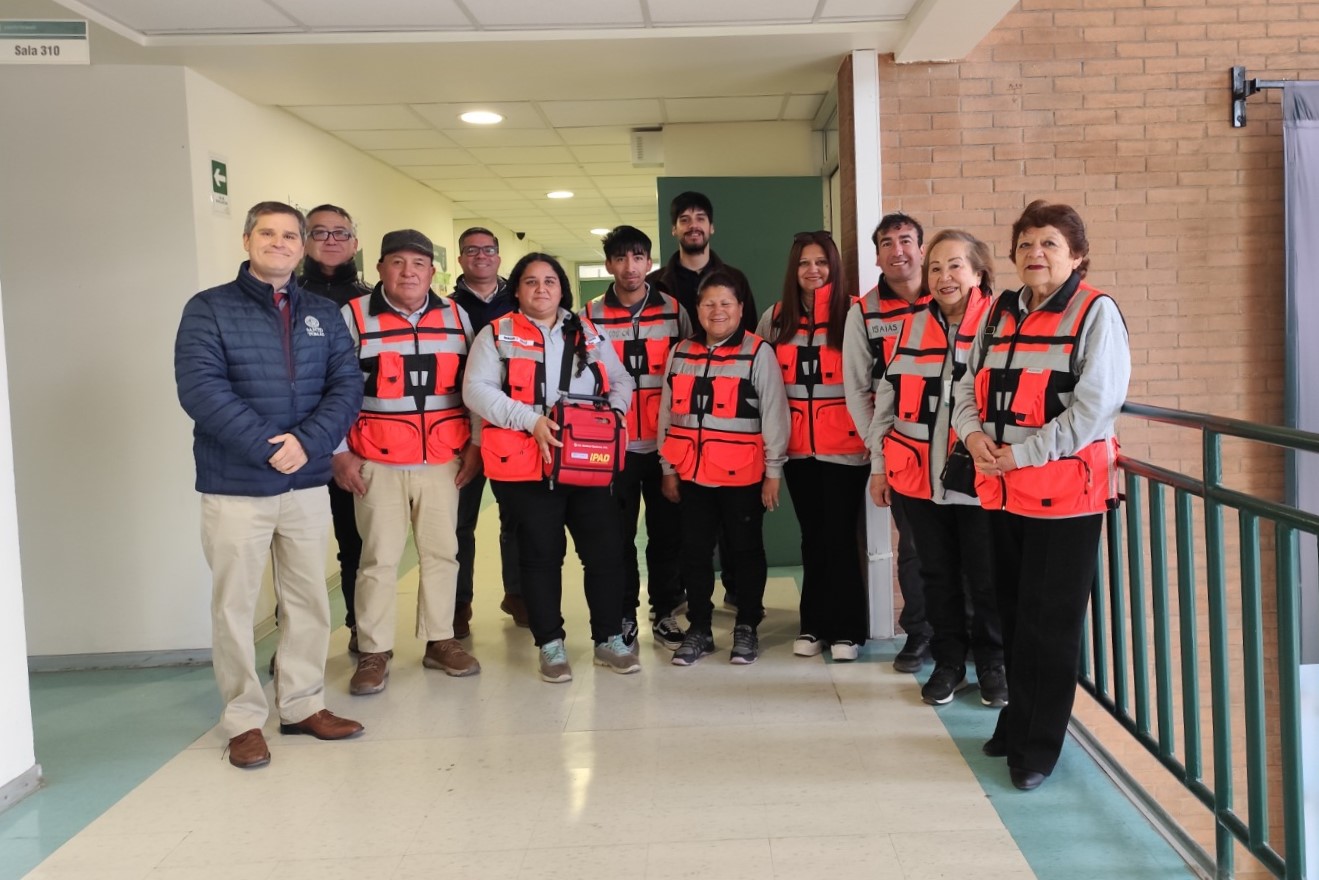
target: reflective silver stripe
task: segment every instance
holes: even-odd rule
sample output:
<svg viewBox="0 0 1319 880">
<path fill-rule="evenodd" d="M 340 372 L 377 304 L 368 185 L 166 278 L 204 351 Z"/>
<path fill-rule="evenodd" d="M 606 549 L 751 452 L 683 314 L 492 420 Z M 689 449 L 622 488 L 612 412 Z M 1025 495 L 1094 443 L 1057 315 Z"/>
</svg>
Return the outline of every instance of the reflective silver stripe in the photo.
<svg viewBox="0 0 1319 880">
<path fill-rule="evenodd" d="M 659 314 L 646 315 L 646 307 L 641 313 L 647 323 L 640 323 L 624 309 L 628 321 L 624 323 L 619 319 L 609 319 L 606 308 L 603 297 L 586 304 L 586 317 L 594 322 L 598 332 L 616 346 L 615 350 L 627 370 L 627 365 L 621 343 L 628 341 L 652 339 L 676 339 L 680 334 L 679 317 L 675 300 L 673 310 L 669 311 L 668 302 Z M 664 373 L 634 374 L 629 370 L 636 384 L 636 391 L 662 388 L 664 381 Z"/>
<path fill-rule="evenodd" d="M 441 305 L 430 308 L 422 316 L 418 326 L 412 327 L 408 321 L 394 313 L 389 314 L 407 326 L 385 327 L 380 316 L 369 314 L 367 300 L 353 309 L 359 336 L 359 363 L 377 359 L 383 353 L 392 351 L 404 355 L 427 355 L 450 354 L 462 358 L 468 353 L 467 339 L 455 304 L 450 300 L 443 300 Z M 408 395 L 396 398 L 383 398 L 369 395 L 364 398 L 361 412 L 369 414 L 414 414 L 418 412 L 416 396 Z M 457 390 L 451 394 L 427 396 L 423 402 L 423 412 L 437 412 L 462 407 L 461 391 Z M 423 385 L 430 379 L 425 371 L 414 370 L 408 379 L 414 387 Z M 438 325 L 425 323 L 435 315 L 441 319 Z M 456 377 L 456 388 L 461 389 L 462 377 L 460 371 Z M 370 377 L 370 371 L 362 369 L 364 381 Z"/>
<path fill-rule="evenodd" d="M 759 400 L 754 395 L 754 387 L 751 382 L 756 347 L 764 342 L 752 334 L 746 333 L 735 355 L 736 359 L 722 361 L 708 360 L 706 355 L 686 356 L 695 348 L 695 343 L 687 340 L 681 341 L 675 349 L 672 364 L 671 375 L 691 375 L 696 377 L 721 378 L 728 377 L 740 379 L 739 390 L 746 389 L 754 396 L 738 400 L 759 410 Z M 695 430 L 701 428 L 718 431 L 758 434 L 761 428 L 760 418 L 738 418 L 718 417 L 711 414 L 671 413 L 670 426 Z"/>
</svg>

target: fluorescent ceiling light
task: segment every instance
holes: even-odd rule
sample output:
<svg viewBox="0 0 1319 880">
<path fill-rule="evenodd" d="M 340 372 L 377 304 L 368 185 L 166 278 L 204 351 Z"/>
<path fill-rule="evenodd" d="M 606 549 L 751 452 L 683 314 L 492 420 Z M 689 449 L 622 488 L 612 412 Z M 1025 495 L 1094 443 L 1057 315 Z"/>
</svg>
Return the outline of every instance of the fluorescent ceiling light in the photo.
<svg viewBox="0 0 1319 880">
<path fill-rule="evenodd" d="M 612 230 L 605 228 L 601 228 L 593 228 L 589 231 L 593 235 L 597 235 L 601 236 L 606 235 Z"/>
<path fill-rule="evenodd" d="M 460 115 L 460 119 L 467 123 L 477 125 L 490 125 L 497 124 L 503 121 L 504 117 L 497 113 L 490 111 L 480 110 L 466 112 Z"/>
<path fill-rule="evenodd" d="M 569 199 L 574 197 L 574 193 L 570 191 L 561 190 L 557 190 L 546 193 L 546 197 L 552 199 Z"/>
</svg>

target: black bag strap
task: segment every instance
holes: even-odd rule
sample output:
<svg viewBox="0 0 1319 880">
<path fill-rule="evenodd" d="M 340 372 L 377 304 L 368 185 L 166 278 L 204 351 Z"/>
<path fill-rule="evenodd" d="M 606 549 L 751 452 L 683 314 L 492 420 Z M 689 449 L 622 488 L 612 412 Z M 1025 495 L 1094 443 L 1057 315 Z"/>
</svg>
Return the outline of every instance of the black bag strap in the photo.
<svg viewBox="0 0 1319 880">
<path fill-rule="evenodd" d="M 564 320 L 562 327 L 563 353 L 560 375 L 559 388 L 560 394 L 559 401 L 563 402 L 567 396 L 571 380 L 571 372 L 577 335 L 584 331 L 575 315 Z"/>
</svg>

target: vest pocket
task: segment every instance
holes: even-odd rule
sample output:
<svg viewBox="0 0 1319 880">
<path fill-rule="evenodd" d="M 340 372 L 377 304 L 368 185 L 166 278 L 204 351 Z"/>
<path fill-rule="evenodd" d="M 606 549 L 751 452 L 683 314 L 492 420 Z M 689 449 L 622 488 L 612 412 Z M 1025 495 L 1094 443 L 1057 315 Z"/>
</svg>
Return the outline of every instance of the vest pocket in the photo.
<svg viewBox="0 0 1319 880">
<path fill-rule="evenodd" d="M 376 383 L 375 396 L 382 399 L 397 399 L 403 397 L 405 393 L 405 384 L 404 379 L 405 369 L 402 355 L 396 351 L 381 351 L 377 358 Z"/>
<path fill-rule="evenodd" d="M 486 425 L 482 432 L 482 459 L 486 475 L 492 480 L 513 481 L 531 481 L 542 479 L 543 460 L 538 446 L 529 432 Z"/>
<path fill-rule="evenodd" d="M 671 411 L 676 414 L 690 414 L 692 410 L 691 406 L 694 386 L 696 378 L 693 374 L 671 374 L 668 378 L 671 391 Z"/>
<path fill-rule="evenodd" d="M 529 358 L 518 357 L 507 360 L 508 388 L 509 396 L 516 401 L 530 405 L 535 405 L 537 372 L 538 362 Z"/>
<path fill-rule="evenodd" d="M 998 511 L 1004 509 L 1003 487 L 1003 477 L 985 475 L 977 471 L 975 475 L 975 494 L 980 501 L 982 508 L 992 511 Z"/>
<path fill-rule="evenodd" d="M 822 384 L 841 384 L 843 380 L 843 373 L 842 354 L 841 350 L 832 348 L 826 345 L 819 349 L 820 369 Z"/>
<path fill-rule="evenodd" d="M 671 429 L 660 449 L 660 455 L 674 470 L 681 479 L 690 481 L 694 476 L 696 453 L 696 447 L 693 439 L 685 433 L 676 433 Z"/>
<path fill-rule="evenodd" d="M 457 413 L 442 417 L 430 422 L 427 429 L 426 448 L 427 462 L 433 464 L 441 464 L 451 460 L 461 452 L 470 439 L 471 434 L 469 421 L 465 414 Z"/>
<path fill-rule="evenodd" d="M 864 439 L 855 425 L 847 409 L 845 401 L 841 399 L 819 402 L 815 414 L 815 450 L 817 454 L 828 455 L 847 455 L 864 453 L 866 449 Z"/>
<path fill-rule="evenodd" d="M 421 432 L 413 420 L 362 414 L 349 432 L 349 445 L 355 452 L 368 460 L 393 464 L 416 464 L 422 461 L 423 452 Z"/>
<path fill-rule="evenodd" d="M 928 446 L 924 444 L 919 445 L 890 431 L 883 439 L 882 444 L 885 460 L 885 469 L 890 489 L 908 497 L 927 500 L 931 498 L 928 456 Z"/>
<path fill-rule="evenodd" d="M 434 358 L 434 366 L 435 374 L 434 389 L 436 394 L 452 394 L 460 391 L 458 380 L 461 365 L 459 355 L 455 353 L 435 353 Z"/>
<path fill-rule="evenodd" d="M 720 418 L 735 418 L 738 414 L 738 401 L 741 382 L 739 378 L 731 376 L 716 376 L 711 379 L 712 393 L 712 404 L 710 414 Z"/>
<path fill-rule="evenodd" d="M 698 483 L 719 486 L 742 486 L 761 482 L 765 473 L 762 437 L 755 435 L 754 439 L 735 440 L 724 437 L 710 437 L 703 442 L 696 477 Z"/>
<path fill-rule="evenodd" d="M 782 343 L 775 346 L 775 355 L 781 370 L 785 385 L 796 384 L 797 372 L 798 347 L 790 343 Z"/>
<path fill-rule="evenodd" d="M 654 439 L 657 435 L 660 408 L 661 404 L 661 389 L 640 389 L 637 394 L 636 405 L 636 434 L 629 428 L 629 438 L 634 439 Z M 630 423 L 634 418 L 630 411 L 629 416 Z"/>
<path fill-rule="evenodd" d="M 810 455 L 812 451 L 810 441 L 810 417 L 807 410 L 808 402 L 804 400 L 789 399 L 790 427 L 790 433 L 787 450 L 790 455 Z"/>
<path fill-rule="evenodd" d="M 1008 472 L 1004 477 L 1006 486 L 1008 511 L 1029 516 L 1060 517 L 1093 511 L 1088 502 L 1093 485 L 1093 476 L 1090 466 L 1078 457 L 1070 456 L 1049 462 L 1042 466 L 1018 468 Z"/>
<path fill-rule="evenodd" d="M 658 338 L 648 338 L 644 339 L 646 355 L 646 371 L 648 375 L 657 376 L 662 376 L 666 368 L 670 344 L 670 340 L 667 336 Z"/>
<path fill-rule="evenodd" d="M 927 384 L 926 376 L 902 374 L 896 377 L 896 390 L 895 415 L 898 420 L 916 423 L 922 421 L 922 415 L 925 411 L 925 403 Z M 890 374 L 891 381 L 895 378 Z"/>
<path fill-rule="evenodd" d="M 1012 397 L 1011 408 L 1017 426 L 1030 428 L 1041 427 L 1045 421 L 1045 408 L 1046 390 L 1052 370 L 1033 370 L 1023 369 L 1019 374 L 1016 389 Z"/>
</svg>

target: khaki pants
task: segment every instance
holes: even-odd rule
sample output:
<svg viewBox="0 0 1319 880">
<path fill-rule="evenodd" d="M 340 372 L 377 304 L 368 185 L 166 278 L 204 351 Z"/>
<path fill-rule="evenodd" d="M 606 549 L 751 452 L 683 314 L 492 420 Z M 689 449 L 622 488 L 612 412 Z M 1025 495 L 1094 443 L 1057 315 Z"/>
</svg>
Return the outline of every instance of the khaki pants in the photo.
<svg viewBox="0 0 1319 880">
<path fill-rule="evenodd" d="M 457 458 L 441 465 L 427 465 L 405 469 L 365 461 L 362 474 L 368 492 L 355 503 L 357 525 L 363 544 L 355 604 L 359 646 L 364 653 L 393 651 L 397 616 L 396 600 L 399 563 L 405 548 L 410 524 L 419 557 L 420 576 L 417 597 L 416 636 L 426 642 L 453 638 L 453 621 L 458 570 L 456 525 L 459 493 L 454 483 L 461 462 Z"/>
<path fill-rule="evenodd" d="M 325 574 L 329 518 L 328 496 L 322 488 L 291 491 L 271 498 L 202 494 L 202 546 L 213 575 L 212 619 L 213 625 L 213 667 L 224 705 L 220 727 L 228 738 L 265 724 L 270 710 L 256 670 L 253 633 L 255 609 L 267 561 L 273 557 L 275 593 L 279 608 L 280 639 L 275 684 L 277 710 L 282 723 L 297 723 L 324 708 L 324 674 L 330 628 L 329 607 Z"/>
</svg>

